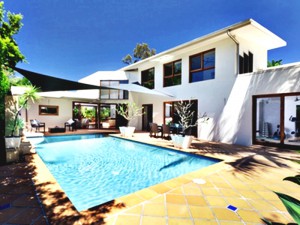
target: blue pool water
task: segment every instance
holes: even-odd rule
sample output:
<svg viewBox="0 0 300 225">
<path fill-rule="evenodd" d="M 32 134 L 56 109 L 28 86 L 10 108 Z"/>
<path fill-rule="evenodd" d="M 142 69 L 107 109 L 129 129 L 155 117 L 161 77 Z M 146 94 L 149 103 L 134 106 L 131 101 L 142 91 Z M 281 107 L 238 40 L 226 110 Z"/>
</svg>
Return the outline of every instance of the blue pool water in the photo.
<svg viewBox="0 0 300 225">
<path fill-rule="evenodd" d="M 186 173 L 211 165 L 219 161 L 219 160 L 183 153 L 176 151 L 145 144 L 128 141 L 112 137 L 106 137 L 90 135 L 75 135 L 71 136 L 64 136 L 46 137 L 42 140 L 34 139 L 37 152 L 78 211 L 84 210 L 99 205 L 116 198 L 179 176 Z"/>
</svg>

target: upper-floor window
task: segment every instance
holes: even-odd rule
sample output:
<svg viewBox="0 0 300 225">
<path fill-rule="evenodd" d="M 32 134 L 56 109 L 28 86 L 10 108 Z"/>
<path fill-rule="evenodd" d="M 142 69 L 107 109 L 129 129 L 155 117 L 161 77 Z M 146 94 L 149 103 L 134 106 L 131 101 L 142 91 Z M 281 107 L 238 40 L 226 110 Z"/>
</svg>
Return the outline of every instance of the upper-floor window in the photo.
<svg viewBox="0 0 300 225">
<path fill-rule="evenodd" d="M 128 91 L 124 90 L 114 89 L 100 89 L 100 99 L 128 99 Z M 117 86 L 120 84 L 128 84 L 128 80 L 101 80 L 100 82 L 100 86 L 110 87 L 113 86 Z"/>
<path fill-rule="evenodd" d="M 152 69 L 145 70 L 141 72 L 141 85 L 150 89 L 154 89 L 154 75 L 155 71 L 154 68 L 150 68 Z"/>
<path fill-rule="evenodd" d="M 254 72 L 253 71 L 253 54 L 250 52 L 247 53 L 249 54 L 244 53 L 242 57 L 240 54 L 239 59 L 239 74 L 248 73 Z"/>
<path fill-rule="evenodd" d="M 190 83 L 195 82 L 212 79 L 216 78 L 215 77 L 215 49 L 211 50 L 194 55 L 190 56 L 190 76 L 189 81 Z"/>
<path fill-rule="evenodd" d="M 165 64 L 164 65 L 164 87 L 172 86 L 181 84 L 181 64 L 182 64 L 181 60 L 180 60 Z"/>
</svg>

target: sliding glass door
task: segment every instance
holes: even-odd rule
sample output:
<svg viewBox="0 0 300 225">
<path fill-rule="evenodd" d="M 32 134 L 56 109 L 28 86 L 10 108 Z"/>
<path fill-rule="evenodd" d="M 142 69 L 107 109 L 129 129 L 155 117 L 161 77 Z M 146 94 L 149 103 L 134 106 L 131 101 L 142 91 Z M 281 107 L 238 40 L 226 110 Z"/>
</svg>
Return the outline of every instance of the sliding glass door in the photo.
<svg viewBox="0 0 300 225">
<path fill-rule="evenodd" d="M 300 146 L 300 98 L 296 95 L 300 95 L 299 93 L 279 94 L 267 95 L 253 96 L 253 143 L 258 144 Z"/>
</svg>

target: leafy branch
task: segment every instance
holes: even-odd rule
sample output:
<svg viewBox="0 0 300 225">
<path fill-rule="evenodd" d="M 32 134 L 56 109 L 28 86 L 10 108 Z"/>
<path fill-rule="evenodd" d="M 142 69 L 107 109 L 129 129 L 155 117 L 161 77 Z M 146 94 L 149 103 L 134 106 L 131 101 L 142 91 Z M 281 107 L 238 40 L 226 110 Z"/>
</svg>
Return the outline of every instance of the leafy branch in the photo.
<svg viewBox="0 0 300 225">
<path fill-rule="evenodd" d="M 124 117 L 128 122 L 128 123 L 135 118 L 143 115 L 144 113 L 142 111 L 143 107 L 139 107 L 133 102 L 129 102 L 119 106 L 116 110 L 118 114 Z"/>
</svg>

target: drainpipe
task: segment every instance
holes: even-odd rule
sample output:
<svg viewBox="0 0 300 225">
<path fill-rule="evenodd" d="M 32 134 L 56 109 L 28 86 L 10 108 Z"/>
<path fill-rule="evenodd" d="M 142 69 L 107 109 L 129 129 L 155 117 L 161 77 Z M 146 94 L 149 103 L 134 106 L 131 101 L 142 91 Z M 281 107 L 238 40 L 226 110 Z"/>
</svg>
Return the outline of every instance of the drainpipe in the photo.
<svg viewBox="0 0 300 225">
<path fill-rule="evenodd" d="M 230 32 L 230 30 L 227 30 L 227 34 L 235 43 L 237 47 L 236 50 L 236 65 L 237 63 L 236 70 L 236 75 L 240 74 L 239 73 L 239 43 L 236 39 Z"/>
</svg>

